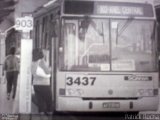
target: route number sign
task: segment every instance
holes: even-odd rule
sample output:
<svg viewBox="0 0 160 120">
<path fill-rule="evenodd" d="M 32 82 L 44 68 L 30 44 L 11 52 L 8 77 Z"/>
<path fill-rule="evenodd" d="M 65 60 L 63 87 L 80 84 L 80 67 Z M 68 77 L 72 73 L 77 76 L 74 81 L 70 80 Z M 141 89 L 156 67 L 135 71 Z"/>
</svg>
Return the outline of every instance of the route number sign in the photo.
<svg viewBox="0 0 160 120">
<path fill-rule="evenodd" d="M 15 25 L 15 29 L 18 30 L 25 31 L 29 31 L 33 30 L 33 18 L 28 16 L 24 17 L 18 18 L 16 18 Z"/>
</svg>

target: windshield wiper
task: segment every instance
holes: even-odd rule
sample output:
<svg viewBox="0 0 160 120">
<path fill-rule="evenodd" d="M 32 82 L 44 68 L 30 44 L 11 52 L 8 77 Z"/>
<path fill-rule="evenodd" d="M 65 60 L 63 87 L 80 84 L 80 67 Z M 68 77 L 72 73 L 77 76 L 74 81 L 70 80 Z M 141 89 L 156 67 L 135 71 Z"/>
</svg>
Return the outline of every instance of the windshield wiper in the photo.
<svg viewBox="0 0 160 120">
<path fill-rule="evenodd" d="M 151 35 L 151 39 L 154 40 L 155 40 L 156 27 L 156 20 L 154 23 L 153 30 Z"/>
<path fill-rule="evenodd" d="M 117 29 L 116 33 L 117 31 L 116 36 L 116 44 L 118 44 L 118 38 L 126 29 L 132 22 L 134 19 L 134 17 L 130 16 L 132 17 L 129 17 L 119 31 L 119 24 L 118 24 Z"/>
<path fill-rule="evenodd" d="M 102 23 L 102 31 L 103 43 L 105 43 L 104 32 L 103 21 Z"/>
</svg>

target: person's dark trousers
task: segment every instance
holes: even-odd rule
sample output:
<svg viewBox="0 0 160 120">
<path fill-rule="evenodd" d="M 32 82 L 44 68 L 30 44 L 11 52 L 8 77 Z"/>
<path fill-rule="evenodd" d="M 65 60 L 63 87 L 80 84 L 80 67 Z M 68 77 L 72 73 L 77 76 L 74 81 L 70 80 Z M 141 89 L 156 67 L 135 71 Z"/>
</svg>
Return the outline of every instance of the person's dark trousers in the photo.
<svg viewBox="0 0 160 120">
<path fill-rule="evenodd" d="M 51 87 L 49 86 L 38 85 L 34 85 L 35 96 L 37 100 L 38 110 L 40 112 L 52 112 L 52 100 L 51 91 Z"/>
<path fill-rule="evenodd" d="M 6 73 L 7 83 L 7 93 L 10 94 L 12 90 L 12 85 L 13 87 L 13 94 L 12 98 L 14 99 L 16 94 L 17 84 L 18 73 L 20 72 L 16 71 L 10 71 L 12 72 L 8 72 Z"/>
</svg>

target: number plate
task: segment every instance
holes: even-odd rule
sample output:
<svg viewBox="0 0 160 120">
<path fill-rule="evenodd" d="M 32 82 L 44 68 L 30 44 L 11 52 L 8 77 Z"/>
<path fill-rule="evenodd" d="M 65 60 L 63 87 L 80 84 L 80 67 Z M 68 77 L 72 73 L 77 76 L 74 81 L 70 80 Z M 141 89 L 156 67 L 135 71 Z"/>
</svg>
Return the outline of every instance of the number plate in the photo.
<svg viewBox="0 0 160 120">
<path fill-rule="evenodd" d="M 103 108 L 120 108 L 120 103 L 118 102 L 105 102 L 102 104 Z"/>
</svg>

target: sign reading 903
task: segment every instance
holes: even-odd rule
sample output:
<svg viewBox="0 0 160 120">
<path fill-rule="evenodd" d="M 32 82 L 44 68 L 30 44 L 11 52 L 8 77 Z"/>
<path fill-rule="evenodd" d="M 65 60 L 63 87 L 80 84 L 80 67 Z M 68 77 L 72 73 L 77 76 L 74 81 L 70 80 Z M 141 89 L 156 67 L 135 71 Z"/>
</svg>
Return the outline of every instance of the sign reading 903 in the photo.
<svg viewBox="0 0 160 120">
<path fill-rule="evenodd" d="M 33 18 L 31 17 L 27 17 L 29 16 L 26 17 L 16 18 L 15 25 L 15 29 L 17 30 L 28 31 L 33 30 Z"/>
<path fill-rule="evenodd" d="M 66 85 L 69 86 L 74 86 L 72 85 L 76 86 L 74 85 L 81 86 L 94 86 L 96 79 L 96 77 L 84 76 L 67 76 L 66 79 Z"/>
</svg>

